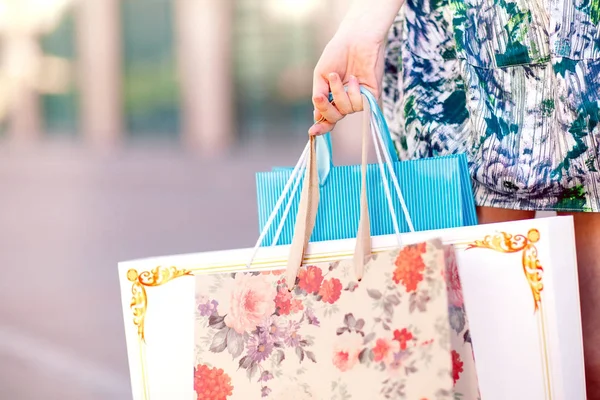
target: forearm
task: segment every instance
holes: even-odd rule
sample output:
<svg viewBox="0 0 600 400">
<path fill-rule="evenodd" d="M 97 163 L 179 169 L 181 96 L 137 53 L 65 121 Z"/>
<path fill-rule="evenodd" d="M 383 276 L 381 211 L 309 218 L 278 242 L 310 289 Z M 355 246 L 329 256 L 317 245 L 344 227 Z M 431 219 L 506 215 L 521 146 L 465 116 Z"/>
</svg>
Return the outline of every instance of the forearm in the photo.
<svg viewBox="0 0 600 400">
<path fill-rule="evenodd" d="M 354 0 L 349 10 L 340 26 L 340 30 L 349 32 L 356 31 L 368 32 L 378 39 L 383 41 L 394 20 L 405 0 Z"/>
</svg>

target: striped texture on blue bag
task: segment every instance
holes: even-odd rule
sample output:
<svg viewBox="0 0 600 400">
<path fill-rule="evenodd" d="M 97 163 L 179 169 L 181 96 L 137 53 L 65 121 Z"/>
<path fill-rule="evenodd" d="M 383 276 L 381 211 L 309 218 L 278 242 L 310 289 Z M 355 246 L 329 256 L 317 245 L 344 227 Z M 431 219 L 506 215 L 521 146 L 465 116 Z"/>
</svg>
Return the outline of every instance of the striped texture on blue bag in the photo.
<svg viewBox="0 0 600 400">
<path fill-rule="evenodd" d="M 398 162 L 394 162 L 394 169 L 399 181 L 407 207 L 416 231 L 430 230 L 468 226 L 477 224 L 472 188 L 465 154 Z M 360 217 L 359 206 L 361 177 L 359 165 L 331 167 L 326 183 L 320 187 L 320 201 L 315 228 L 310 241 L 319 241 L 355 238 Z M 367 188 L 372 236 L 394 234 L 392 218 L 388 208 L 379 166 L 375 164 L 369 164 L 367 172 Z M 292 172 L 292 168 L 276 168 L 270 172 L 257 173 L 257 182 L 259 227 L 262 231 Z M 291 243 L 301 190 L 298 190 L 293 199 L 289 215 L 284 224 L 278 244 L 287 244 Z M 393 202 L 401 232 L 409 232 L 409 227 L 404 218 L 399 200 L 394 195 Z M 283 208 L 277 216 L 273 225 L 263 241 L 262 246 L 271 245 L 284 212 Z M 390 180 L 389 173 L 386 169 L 386 177 Z M 290 200 L 289 195 L 284 204 Z"/>
</svg>

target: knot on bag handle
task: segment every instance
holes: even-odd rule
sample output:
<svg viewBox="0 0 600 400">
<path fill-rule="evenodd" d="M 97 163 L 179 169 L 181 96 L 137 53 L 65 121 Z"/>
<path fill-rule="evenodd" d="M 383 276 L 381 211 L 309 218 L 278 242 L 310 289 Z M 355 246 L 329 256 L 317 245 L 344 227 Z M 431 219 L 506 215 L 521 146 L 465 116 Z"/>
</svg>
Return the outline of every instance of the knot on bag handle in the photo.
<svg viewBox="0 0 600 400">
<path fill-rule="evenodd" d="M 319 190 L 319 180 L 316 145 L 316 138 L 311 136 L 309 144 L 308 164 L 304 178 L 304 183 L 300 199 L 292 243 L 290 249 L 285 275 L 288 288 L 291 292 L 295 284 L 298 273 L 301 266 L 315 225 L 320 197 Z M 372 252 L 371 243 L 370 221 L 366 186 L 367 180 L 367 151 L 368 135 L 370 128 L 370 108 L 369 100 L 363 94 L 363 113 L 362 144 L 360 210 L 360 216 L 358 229 L 356 237 L 356 244 L 354 254 L 354 261 L 356 276 L 359 281 L 362 279 L 367 258 Z"/>
</svg>

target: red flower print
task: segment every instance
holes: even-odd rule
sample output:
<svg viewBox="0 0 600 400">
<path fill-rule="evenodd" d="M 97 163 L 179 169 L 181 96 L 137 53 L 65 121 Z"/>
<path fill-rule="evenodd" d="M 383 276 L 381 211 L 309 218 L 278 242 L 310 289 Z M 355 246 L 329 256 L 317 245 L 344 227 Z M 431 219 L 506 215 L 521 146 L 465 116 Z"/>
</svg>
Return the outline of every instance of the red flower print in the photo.
<svg viewBox="0 0 600 400">
<path fill-rule="evenodd" d="M 279 315 L 289 315 L 291 310 L 291 306 L 292 294 L 284 287 L 279 289 L 275 298 L 275 305 L 278 311 Z"/>
<path fill-rule="evenodd" d="M 415 292 L 418 284 L 423 280 L 423 274 L 425 267 L 422 257 L 422 255 L 425 251 L 425 244 L 419 244 L 421 245 L 405 246 L 400 252 L 395 262 L 396 268 L 393 273 L 393 279 L 396 284 L 402 283 L 408 292 Z"/>
<path fill-rule="evenodd" d="M 289 315 L 291 311 L 291 302 L 287 301 L 286 301 L 278 304 L 278 311 L 279 315 Z"/>
<path fill-rule="evenodd" d="M 454 350 L 452 350 L 452 372 L 454 383 L 455 385 L 458 380 L 459 380 L 460 376 L 460 375 L 463 371 L 463 363 L 460 358 L 460 355 Z"/>
<path fill-rule="evenodd" d="M 395 330 L 394 333 L 394 340 L 399 341 L 401 350 L 406 350 L 408 342 L 413 339 L 413 336 L 411 332 L 410 332 L 405 328 L 401 329 L 403 330 Z"/>
<path fill-rule="evenodd" d="M 322 297 L 322 301 L 331 304 L 333 304 L 340 298 L 342 290 L 342 285 L 339 279 L 335 278 L 333 278 L 324 281 L 319 291 L 319 295 Z"/>
<path fill-rule="evenodd" d="M 299 281 L 298 286 L 305 291 L 310 294 L 316 293 L 319 291 L 323 278 L 321 269 L 315 266 L 309 266 L 306 268 L 301 268 L 298 274 Z"/>
<path fill-rule="evenodd" d="M 291 301 L 290 312 L 293 313 L 295 313 L 304 310 L 304 307 L 302 301 L 298 299 L 295 299 Z"/>
<path fill-rule="evenodd" d="M 221 369 L 215 368 L 211 368 L 205 365 L 198 365 L 194 371 L 194 389 L 197 394 L 197 400 L 226 400 L 233 392 L 233 387 L 231 384 L 231 378 Z"/>
<path fill-rule="evenodd" d="M 390 353 L 391 347 L 388 341 L 384 339 L 378 339 L 374 348 L 373 347 L 374 360 L 375 362 L 379 362 L 384 360 L 388 355 Z"/>
<path fill-rule="evenodd" d="M 444 250 L 446 262 L 446 272 L 445 277 L 447 284 L 448 297 L 451 305 L 460 308 L 464 306 L 464 302 L 458 267 L 455 253 L 453 246 L 445 246 Z"/>
</svg>

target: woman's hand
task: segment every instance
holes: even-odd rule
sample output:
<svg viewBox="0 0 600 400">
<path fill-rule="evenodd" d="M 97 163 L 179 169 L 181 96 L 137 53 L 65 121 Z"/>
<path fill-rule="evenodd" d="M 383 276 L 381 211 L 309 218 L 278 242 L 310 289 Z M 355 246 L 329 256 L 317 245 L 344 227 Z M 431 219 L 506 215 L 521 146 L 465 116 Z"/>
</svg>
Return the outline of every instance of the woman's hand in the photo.
<svg viewBox="0 0 600 400">
<path fill-rule="evenodd" d="M 332 130 L 336 123 L 345 116 L 363 109 L 359 85 L 363 86 L 379 99 L 381 88 L 381 80 L 383 72 L 383 54 L 386 35 L 403 0 L 357 0 L 333 38 L 325 48 L 314 70 L 313 87 L 314 120 L 318 121 L 309 130 L 309 135 L 320 135 Z M 329 92 L 333 93 L 333 103 L 329 103 Z M 343 89 L 346 84 L 347 90 Z"/>
<path fill-rule="evenodd" d="M 383 43 L 374 41 L 358 40 L 348 35 L 336 36 L 326 47 L 314 71 L 313 84 L 313 103 L 315 108 L 314 119 L 322 122 L 314 124 L 309 130 L 310 135 L 319 135 L 331 131 L 337 122 L 346 115 L 363 110 L 362 99 L 359 85 L 362 85 L 378 97 L 380 93 L 380 84 L 383 70 L 379 65 L 382 61 Z M 328 95 L 330 91 L 333 95 L 333 104 L 329 102 Z M 347 85 L 347 91 L 343 88 Z"/>
</svg>

